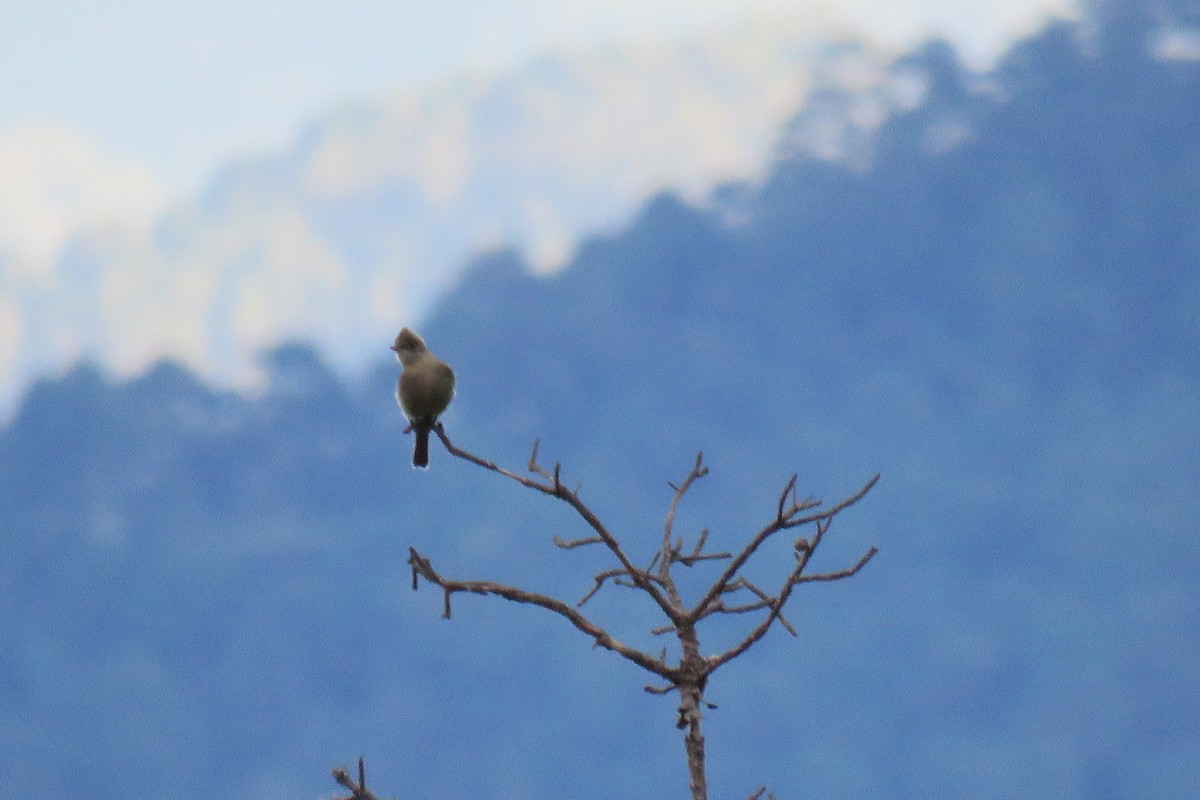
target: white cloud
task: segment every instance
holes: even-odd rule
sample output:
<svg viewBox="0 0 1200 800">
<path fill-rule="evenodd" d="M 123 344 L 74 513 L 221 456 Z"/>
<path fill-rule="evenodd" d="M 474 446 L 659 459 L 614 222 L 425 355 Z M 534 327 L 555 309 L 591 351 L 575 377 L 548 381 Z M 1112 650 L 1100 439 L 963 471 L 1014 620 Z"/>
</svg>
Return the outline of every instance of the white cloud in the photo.
<svg viewBox="0 0 1200 800">
<path fill-rule="evenodd" d="M 0 375 L 12 375 L 18 367 L 18 357 L 24 344 L 25 326 L 22 310 L 14 300 L 0 295 Z M 3 387 L 0 387 L 0 403 L 4 400 Z"/>
<path fill-rule="evenodd" d="M 0 249 L 16 253 L 30 268 L 46 267 L 65 242 L 83 229 L 113 223 L 145 227 L 161 212 L 165 197 L 148 170 L 102 153 L 75 131 L 43 123 L 26 123 L 0 133 Z"/>
</svg>

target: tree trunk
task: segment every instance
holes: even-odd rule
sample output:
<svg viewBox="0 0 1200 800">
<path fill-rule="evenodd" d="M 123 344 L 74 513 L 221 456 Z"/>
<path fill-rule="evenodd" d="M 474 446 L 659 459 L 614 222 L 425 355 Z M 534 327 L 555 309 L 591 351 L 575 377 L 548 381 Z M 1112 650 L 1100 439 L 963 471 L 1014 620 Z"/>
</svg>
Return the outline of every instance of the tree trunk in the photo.
<svg viewBox="0 0 1200 800">
<path fill-rule="evenodd" d="M 692 708 L 686 713 L 688 724 L 684 739 L 689 771 L 689 782 L 692 800 L 707 800 L 707 787 L 705 771 L 705 742 L 701 727 L 701 719 L 698 689 L 688 689 L 688 693 L 693 695 Z M 690 704 L 685 700 L 685 706 Z"/>
<path fill-rule="evenodd" d="M 684 743 L 687 757 L 692 800 L 707 800 L 707 784 L 705 772 L 705 743 L 701 725 L 704 687 L 707 677 L 704 660 L 700 653 L 698 637 L 693 624 L 682 624 L 676 627 L 681 646 L 680 679 L 677 685 L 681 701 L 679 711 L 678 727 L 685 730 Z"/>
</svg>

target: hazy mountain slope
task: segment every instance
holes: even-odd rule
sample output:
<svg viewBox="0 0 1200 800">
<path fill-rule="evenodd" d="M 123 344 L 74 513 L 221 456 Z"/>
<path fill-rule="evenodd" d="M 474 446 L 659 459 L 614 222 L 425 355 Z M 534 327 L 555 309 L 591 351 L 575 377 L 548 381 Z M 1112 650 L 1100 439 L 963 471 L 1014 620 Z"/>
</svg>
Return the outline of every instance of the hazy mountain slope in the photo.
<svg viewBox="0 0 1200 800">
<path fill-rule="evenodd" d="M 829 33 L 792 18 L 751 24 L 709 39 L 667 46 L 633 45 L 577 55 L 553 54 L 502 75 L 459 75 L 416 93 L 398 93 L 333 110 L 301 132 L 290 151 L 231 165 L 212 180 L 203 195 L 164 215 L 149 233 L 86 227 L 50 266 L 29 280 L 0 280 L 0 295 L 15 317 L 11 332 L 19 344 L 0 365 L 0 392 L 11 396 L 32 377 L 86 355 L 127 377 L 162 357 L 178 359 L 212 380 L 244 386 L 253 378 L 253 353 L 296 335 L 318 342 L 342 371 L 354 371 L 375 357 L 374 343 L 400 319 L 421 318 L 461 264 L 480 248 L 519 241 L 545 270 L 563 264 L 581 233 L 621 224 L 647 196 L 668 185 L 699 198 L 719 181 L 759 174 L 784 120 L 801 104 L 817 69 L 841 75 L 841 65 L 856 63 L 858 79 L 882 78 L 887 56 L 864 47 L 828 44 Z"/>
<path fill-rule="evenodd" d="M 1200 468 L 1200 331 L 1196 326 L 1200 139 L 1198 62 L 1151 58 L 1158 24 L 1135 16 L 1081 39 L 1083 28 L 1056 27 L 1019 46 L 988 81 L 965 74 L 945 47 L 932 45 L 900 65 L 927 87 L 921 102 L 880 129 L 863 169 L 801 157 L 775 165 L 763 186 L 726 186 L 705 210 L 659 196 L 626 228 L 589 241 L 561 274 L 536 277 L 506 252 L 475 263 L 423 332 L 461 377 L 447 427 L 460 444 L 519 468 L 534 437 L 639 554 L 653 546 L 670 489 L 702 447 L 712 467 L 677 524 L 731 544 L 771 515 L 776 491 L 797 470 L 802 488 L 832 500 L 882 470 L 879 489 L 831 530 L 819 567 L 838 567 L 874 543 L 883 551 L 852 583 L 806 588 L 792 615 L 801 640 L 777 634 L 712 682 L 708 735 L 713 796 L 745 796 L 765 782 L 779 797 L 1191 797 L 1200 779 L 1193 757 L 1200 664 L 1194 580 Z M 642 675 L 535 613 L 459 597 L 453 622 L 439 621 L 440 596 L 407 591 L 406 546 L 416 544 L 450 574 L 512 580 L 578 597 L 597 567 L 591 554 L 555 552 L 548 537 L 579 530 L 570 514 L 434 451 L 429 474 L 412 473 L 390 392 L 396 368 L 383 365 L 361 384 L 346 385 L 311 350 L 295 345 L 270 355 L 271 389 L 257 399 L 216 392 L 169 365 L 135 381 L 111 381 L 87 366 L 33 389 L 0 440 L 0 515 L 6 526 L 4 661 L 0 663 L 0 745 L 7 784 L 26 796 L 309 795 L 332 791 L 323 769 L 365 753 L 381 792 L 418 797 L 671 796 L 685 784 L 670 702 L 641 693 Z M 614 590 L 589 608 L 627 639 L 653 647 L 639 605 Z"/>
</svg>

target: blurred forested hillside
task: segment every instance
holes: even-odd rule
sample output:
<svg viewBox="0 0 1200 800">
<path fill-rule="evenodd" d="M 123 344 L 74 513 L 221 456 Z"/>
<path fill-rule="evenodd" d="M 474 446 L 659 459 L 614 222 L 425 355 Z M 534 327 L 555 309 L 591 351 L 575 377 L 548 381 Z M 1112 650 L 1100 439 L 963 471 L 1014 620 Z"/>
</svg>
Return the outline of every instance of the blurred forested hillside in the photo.
<svg viewBox="0 0 1200 800">
<path fill-rule="evenodd" d="M 1189 798 L 1200 792 L 1200 612 L 1195 579 L 1200 540 L 1200 17 L 1142 13 L 1134 2 L 1108 2 L 1017 45 L 993 74 L 968 73 L 948 46 L 933 42 L 894 65 L 924 92 L 865 141 L 847 137 L 845 159 L 818 159 L 805 144 L 856 98 L 830 93 L 797 117 L 766 183 L 722 187 L 703 208 L 659 196 L 625 230 L 589 241 L 561 274 L 534 277 L 514 250 L 479 258 L 421 333 L 460 376 L 446 428 L 459 445 L 519 469 L 533 440 L 636 552 L 650 555 L 671 490 L 701 448 L 713 471 L 689 496 L 680 530 L 711 527 L 715 546 L 733 546 L 767 519 L 787 475 L 798 470 L 800 489 L 833 501 L 881 470 L 884 482 L 831 529 L 817 567 L 839 568 L 873 543 L 883 552 L 853 581 L 805 588 L 791 615 L 801 639 L 775 633 L 710 685 L 709 754 L 713 797 L 745 797 L 764 782 L 780 797 Z M 416 545 L 448 575 L 510 580 L 575 598 L 589 587 L 598 554 L 555 552 L 549 537 L 579 533 L 578 522 L 552 503 L 451 458 L 435 443 L 429 473 L 414 473 L 392 390 L 396 370 L 382 341 L 380 367 L 362 381 L 345 382 L 300 342 L 263 355 L 271 381 L 261 397 L 214 390 L 171 363 L 121 383 L 86 365 L 33 388 L 0 438 L 0 603 L 0 781 L 13 797 L 317 797 L 333 792 L 326 769 L 365 754 L 380 792 L 409 798 L 677 797 L 686 779 L 671 701 L 642 694 L 643 676 L 549 617 L 460 596 L 451 623 L 439 619 L 440 596 L 407 588 L 406 547 Z M 649 610 L 614 588 L 587 607 L 621 637 L 652 647 Z"/>
</svg>

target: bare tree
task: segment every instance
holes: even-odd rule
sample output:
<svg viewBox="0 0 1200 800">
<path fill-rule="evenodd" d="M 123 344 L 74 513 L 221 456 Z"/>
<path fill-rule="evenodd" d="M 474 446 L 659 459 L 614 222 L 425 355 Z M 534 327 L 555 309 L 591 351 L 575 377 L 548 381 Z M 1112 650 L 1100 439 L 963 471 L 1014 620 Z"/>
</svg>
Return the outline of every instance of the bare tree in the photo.
<svg viewBox="0 0 1200 800">
<path fill-rule="evenodd" d="M 421 578 L 443 590 L 443 617 L 451 618 L 451 597 L 458 592 L 497 596 L 510 601 L 535 605 L 562 616 L 601 647 L 614 652 L 655 675 L 659 682 L 643 687 L 651 694 L 679 694 L 677 726 L 683 732 L 692 800 L 706 800 L 705 745 L 701 724 L 706 703 L 703 695 L 710 674 L 747 651 L 777 623 L 794 637 L 798 632 L 783 614 L 795 587 L 805 582 L 839 580 L 856 574 L 878 551 L 872 546 L 852 565 L 836 572 L 809 573 L 805 571 L 835 516 L 863 498 L 881 477 L 876 474 L 854 494 L 832 506 L 821 508 L 821 501 L 811 498 L 799 500 L 794 473 L 780 493 L 772 516 L 737 553 L 706 551 L 708 531 L 703 529 L 690 548 L 674 531 L 676 511 L 691 486 L 709 472 L 700 453 L 683 482 L 669 484 L 675 492 L 666 514 L 661 543 L 644 568 L 636 565 L 622 544 L 572 488 L 562 483 L 560 463 L 548 470 L 540 466 L 536 441 L 526 467 L 532 477 L 521 476 L 455 446 L 439 424 L 434 430 L 452 455 L 504 476 L 525 487 L 566 502 L 590 528 L 590 536 L 568 541 L 553 537 L 554 545 L 565 550 L 590 546 L 606 548 L 615 564 L 594 576 L 591 588 L 575 603 L 489 580 L 457 580 L 444 577 L 414 548 L 409 547 L 413 590 L 417 590 Z M 580 609 L 608 582 L 648 594 L 665 619 L 665 624 L 651 630 L 656 635 L 675 635 L 681 648 L 678 662 L 669 663 L 665 649 L 656 656 L 619 641 L 612 634 L 583 615 Z M 742 570 L 763 544 L 777 534 L 810 525 L 811 536 L 797 538 L 793 544 L 794 563 L 782 585 L 767 591 L 747 579 Z M 748 614 L 765 612 L 737 643 L 720 654 L 705 656 L 701 651 L 698 625 L 716 614 Z M 689 567 L 707 560 L 723 564 L 720 574 L 694 605 L 684 601 L 673 571 L 677 564 Z M 345 782 L 344 770 L 334 770 L 339 782 L 356 792 L 352 797 L 370 799 Z M 764 795 L 765 786 L 750 796 L 756 800 Z"/>
</svg>

